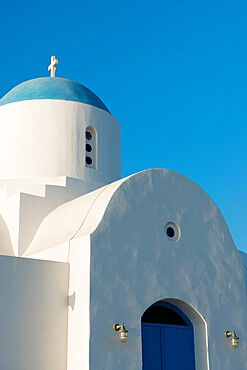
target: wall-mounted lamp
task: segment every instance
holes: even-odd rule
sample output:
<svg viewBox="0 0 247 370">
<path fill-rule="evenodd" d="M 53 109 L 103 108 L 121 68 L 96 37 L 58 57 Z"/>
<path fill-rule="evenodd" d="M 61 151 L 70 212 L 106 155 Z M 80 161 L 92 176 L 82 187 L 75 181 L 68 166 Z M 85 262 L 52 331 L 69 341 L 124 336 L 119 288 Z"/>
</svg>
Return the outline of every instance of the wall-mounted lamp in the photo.
<svg viewBox="0 0 247 370">
<path fill-rule="evenodd" d="M 120 324 L 122 325 L 115 324 L 113 325 L 113 329 L 118 332 L 119 336 L 119 340 L 123 343 L 125 343 L 127 340 L 127 336 L 128 330 L 125 329 L 124 323 Z"/>
<path fill-rule="evenodd" d="M 237 348 L 239 345 L 239 337 L 237 337 L 235 331 L 229 332 L 230 331 L 225 331 L 225 336 L 226 338 L 230 338 L 230 342 L 232 347 L 235 348 Z"/>
</svg>

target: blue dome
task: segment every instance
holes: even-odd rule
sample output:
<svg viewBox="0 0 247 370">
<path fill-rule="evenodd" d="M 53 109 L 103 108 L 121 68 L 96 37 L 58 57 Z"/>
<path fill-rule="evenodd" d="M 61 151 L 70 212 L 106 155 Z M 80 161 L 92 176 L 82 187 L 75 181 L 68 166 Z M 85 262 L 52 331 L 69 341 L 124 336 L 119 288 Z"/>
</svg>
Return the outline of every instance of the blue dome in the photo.
<svg viewBox="0 0 247 370">
<path fill-rule="evenodd" d="M 106 111 L 106 112 L 110 113 L 106 106 L 104 104 L 94 93 L 84 86 L 80 84 L 70 80 L 62 78 L 52 77 L 46 77 L 29 80 L 18 85 L 8 92 L 0 101 L 0 105 L 4 105 L 10 103 L 21 101 L 29 100 L 46 99 L 53 99 L 71 101 L 79 102 L 91 105 Z"/>
</svg>

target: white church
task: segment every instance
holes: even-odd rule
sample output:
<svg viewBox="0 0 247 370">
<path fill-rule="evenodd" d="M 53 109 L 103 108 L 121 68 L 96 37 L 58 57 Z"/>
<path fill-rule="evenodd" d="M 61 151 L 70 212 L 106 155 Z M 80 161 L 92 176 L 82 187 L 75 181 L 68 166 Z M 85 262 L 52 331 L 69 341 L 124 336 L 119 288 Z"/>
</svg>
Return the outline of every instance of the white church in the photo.
<svg viewBox="0 0 247 370">
<path fill-rule="evenodd" d="M 100 99 L 91 91 L 77 82 L 55 76 L 57 61 L 53 56 L 50 64 L 51 77 L 33 79 L 17 85 L 0 100 L 0 290 L 1 297 L 0 314 L 0 370 L 224 370 L 247 370 L 247 302 L 246 297 L 247 255 L 237 250 L 221 212 L 207 194 L 194 182 L 181 174 L 165 169 L 152 169 L 121 179 L 121 146 L 120 125 Z"/>
</svg>

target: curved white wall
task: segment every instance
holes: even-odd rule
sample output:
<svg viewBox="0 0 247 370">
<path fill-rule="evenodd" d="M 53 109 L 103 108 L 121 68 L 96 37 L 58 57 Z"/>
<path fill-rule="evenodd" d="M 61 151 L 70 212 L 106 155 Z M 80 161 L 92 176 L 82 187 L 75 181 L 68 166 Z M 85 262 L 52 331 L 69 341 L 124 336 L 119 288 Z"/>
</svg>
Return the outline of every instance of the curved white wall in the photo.
<svg viewBox="0 0 247 370">
<path fill-rule="evenodd" d="M 194 324 L 196 370 L 208 370 L 207 357 L 207 340 L 208 338 L 209 369 L 246 369 L 247 337 L 246 299 L 243 262 L 233 242 L 225 221 L 217 207 L 200 187 L 185 177 L 171 171 L 157 170 L 143 171 L 123 181 L 109 202 L 101 222 L 91 236 L 90 273 L 90 369 L 100 369 L 103 360 L 105 370 L 122 369 L 134 370 L 142 368 L 141 337 L 141 316 L 150 305 L 162 299 L 174 299 L 185 302 L 193 309 L 187 312 L 180 306 Z M 181 235 L 177 241 L 169 240 L 164 231 L 167 222 L 174 222 L 180 227 Z M 123 322 L 129 331 L 127 343 L 123 344 L 119 341 L 118 336 L 112 329 L 113 324 Z M 234 350 L 224 335 L 225 330 L 235 330 L 240 339 L 239 349 Z M 190 314 L 196 311 L 206 321 L 207 333 L 202 319 L 203 331 Z M 70 260 L 71 272 L 74 261 Z"/>
<path fill-rule="evenodd" d="M 0 107 L 0 179 L 7 179 L 63 176 L 67 176 L 84 179 L 102 184 L 108 183 L 120 178 L 121 172 L 120 153 L 121 149 L 120 126 L 116 119 L 110 114 L 98 108 L 82 103 L 58 100 L 31 100 L 8 104 Z M 90 168 L 85 166 L 85 129 L 89 126 L 94 127 L 97 133 L 97 169 Z"/>
</svg>

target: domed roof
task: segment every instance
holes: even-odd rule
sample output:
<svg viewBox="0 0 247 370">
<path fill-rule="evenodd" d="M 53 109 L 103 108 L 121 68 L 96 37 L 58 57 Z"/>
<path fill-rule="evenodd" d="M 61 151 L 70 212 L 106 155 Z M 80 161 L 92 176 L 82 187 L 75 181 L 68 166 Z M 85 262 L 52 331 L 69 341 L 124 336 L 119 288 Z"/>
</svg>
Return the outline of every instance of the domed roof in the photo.
<svg viewBox="0 0 247 370">
<path fill-rule="evenodd" d="M 76 82 L 67 79 L 55 77 L 45 77 L 43 78 L 38 78 L 27 81 L 20 84 L 15 87 L 11 90 L 4 96 L 0 100 L 0 106 L 6 104 L 15 102 L 28 100 L 47 99 L 51 99 L 71 101 L 79 102 L 91 105 L 106 111 L 106 112 L 110 113 L 109 111 L 102 101 L 90 90 L 84 86 Z"/>
</svg>

